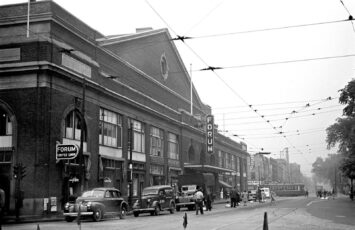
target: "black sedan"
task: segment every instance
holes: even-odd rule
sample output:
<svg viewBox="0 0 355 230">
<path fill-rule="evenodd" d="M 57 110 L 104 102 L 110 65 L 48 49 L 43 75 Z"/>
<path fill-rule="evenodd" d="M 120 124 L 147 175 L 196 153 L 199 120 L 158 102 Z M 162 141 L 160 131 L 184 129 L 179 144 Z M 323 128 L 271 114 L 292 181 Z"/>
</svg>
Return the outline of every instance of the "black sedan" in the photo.
<svg viewBox="0 0 355 230">
<path fill-rule="evenodd" d="M 100 221 L 102 218 L 110 216 L 119 216 L 121 219 L 124 218 L 128 209 L 128 205 L 126 201 L 121 197 L 120 191 L 114 188 L 95 188 L 91 190 L 84 192 L 81 196 L 76 199 L 75 203 L 69 202 L 65 204 L 64 212 L 64 216 L 66 221 L 70 222 L 77 218 L 80 214 L 80 217 L 91 217 L 95 221 Z"/>
</svg>

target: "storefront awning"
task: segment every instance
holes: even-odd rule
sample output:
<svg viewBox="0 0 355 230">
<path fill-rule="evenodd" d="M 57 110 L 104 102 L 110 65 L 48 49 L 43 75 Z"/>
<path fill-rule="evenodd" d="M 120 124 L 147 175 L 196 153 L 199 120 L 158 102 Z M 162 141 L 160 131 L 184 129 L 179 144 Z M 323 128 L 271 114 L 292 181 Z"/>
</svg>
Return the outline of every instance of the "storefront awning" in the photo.
<svg viewBox="0 0 355 230">
<path fill-rule="evenodd" d="M 192 169 L 203 172 L 221 173 L 226 173 L 224 172 L 230 173 L 235 172 L 234 170 L 223 168 L 215 166 L 209 165 L 189 164 L 186 164 L 185 162 L 184 167 L 185 168 Z"/>
<path fill-rule="evenodd" d="M 232 188 L 232 186 L 227 183 L 223 181 L 219 180 L 219 183 L 222 187 L 227 188 Z"/>
</svg>

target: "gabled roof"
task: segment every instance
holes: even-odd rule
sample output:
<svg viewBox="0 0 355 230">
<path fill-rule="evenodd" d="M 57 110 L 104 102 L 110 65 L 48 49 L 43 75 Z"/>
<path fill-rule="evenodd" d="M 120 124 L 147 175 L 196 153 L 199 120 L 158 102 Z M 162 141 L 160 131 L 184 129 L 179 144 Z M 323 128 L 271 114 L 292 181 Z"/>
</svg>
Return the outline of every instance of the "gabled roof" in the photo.
<svg viewBox="0 0 355 230">
<path fill-rule="evenodd" d="M 146 74 L 151 77 L 152 80 L 160 83 L 162 87 L 166 87 L 170 90 L 184 98 L 188 101 L 190 100 L 190 77 L 168 30 L 164 29 L 153 30 L 148 28 L 147 30 L 132 34 L 113 35 L 98 39 L 100 46 L 108 50 L 118 56 Z M 197 92 L 193 86 L 193 97 L 194 111 L 197 107 L 202 112 L 206 113 L 206 106 L 201 101 Z M 162 62 L 163 58 L 167 62 L 167 75 L 164 76 L 162 66 Z"/>
</svg>

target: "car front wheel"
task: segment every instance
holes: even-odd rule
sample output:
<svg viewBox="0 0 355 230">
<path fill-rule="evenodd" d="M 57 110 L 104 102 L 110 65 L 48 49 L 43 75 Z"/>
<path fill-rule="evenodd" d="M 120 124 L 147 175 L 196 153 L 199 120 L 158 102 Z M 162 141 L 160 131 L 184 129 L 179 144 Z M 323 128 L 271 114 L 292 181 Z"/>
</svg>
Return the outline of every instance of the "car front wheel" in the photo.
<svg viewBox="0 0 355 230">
<path fill-rule="evenodd" d="M 96 209 L 94 212 L 93 216 L 93 220 L 96 222 L 100 221 L 102 217 L 102 210 L 100 209 Z"/>
<path fill-rule="evenodd" d="M 134 217 L 138 217 L 139 216 L 139 212 L 133 212 Z"/>
<path fill-rule="evenodd" d="M 120 217 L 120 219 L 124 219 L 126 216 L 127 212 L 127 208 L 124 206 L 123 206 L 120 211 L 119 219 Z"/>
<path fill-rule="evenodd" d="M 154 214 L 154 215 L 158 216 L 160 213 L 160 209 L 158 205 L 155 207 Z"/>
<path fill-rule="evenodd" d="M 175 205 L 176 204 L 172 203 L 169 211 L 170 211 L 170 212 L 172 215 L 175 211 Z"/>
</svg>

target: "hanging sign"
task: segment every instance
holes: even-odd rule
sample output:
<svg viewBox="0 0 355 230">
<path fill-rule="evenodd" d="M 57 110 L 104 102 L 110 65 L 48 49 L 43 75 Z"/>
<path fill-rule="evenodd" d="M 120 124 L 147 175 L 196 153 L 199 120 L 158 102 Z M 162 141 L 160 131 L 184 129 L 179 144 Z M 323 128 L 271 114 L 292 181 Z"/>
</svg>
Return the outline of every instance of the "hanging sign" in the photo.
<svg viewBox="0 0 355 230">
<path fill-rule="evenodd" d="M 213 154 L 214 135 L 214 117 L 211 115 L 207 115 L 206 120 L 207 126 L 206 124 L 207 148 L 207 153 L 212 154 Z"/>
<path fill-rule="evenodd" d="M 79 151 L 79 147 L 77 145 L 73 144 L 57 144 L 56 147 L 56 160 L 66 160 L 75 159 L 77 156 Z"/>
</svg>

